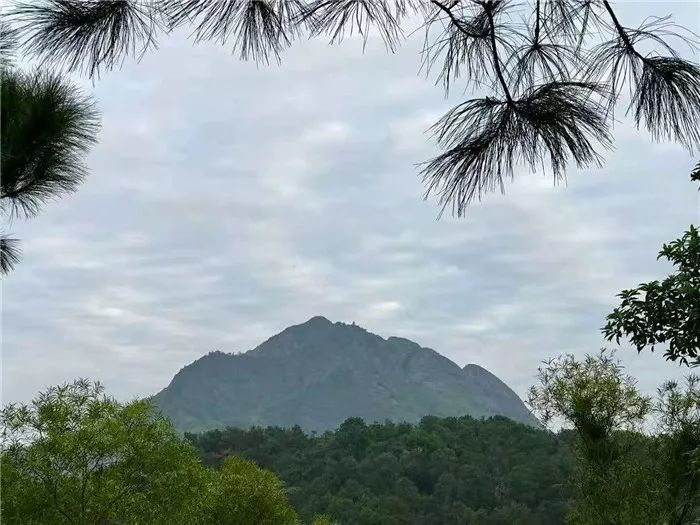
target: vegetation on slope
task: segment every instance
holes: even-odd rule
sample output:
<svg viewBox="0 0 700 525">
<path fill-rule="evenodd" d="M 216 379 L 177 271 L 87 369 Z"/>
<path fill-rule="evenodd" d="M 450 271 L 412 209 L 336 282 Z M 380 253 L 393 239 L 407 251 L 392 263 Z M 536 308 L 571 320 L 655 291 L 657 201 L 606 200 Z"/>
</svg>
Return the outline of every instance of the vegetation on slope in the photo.
<svg viewBox="0 0 700 525">
<path fill-rule="evenodd" d="M 318 514 L 326 514 L 343 524 L 519 524 L 529 525 L 563 523 L 571 492 L 567 484 L 572 473 L 573 463 L 566 438 L 500 417 L 489 419 L 424 417 L 419 424 L 376 423 L 369 425 L 356 418 L 345 421 L 338 430 L 318 436 L 308 436 L 299 428 L 285 429 L 273 427 L 242 430 L 233 428 L 186 436 L 200 451 L 206 464 L 216 466 L 231 454 L 242 456 L 278 474 L 288 487 L 291 502 L 304 520 Z"/>
</svg>

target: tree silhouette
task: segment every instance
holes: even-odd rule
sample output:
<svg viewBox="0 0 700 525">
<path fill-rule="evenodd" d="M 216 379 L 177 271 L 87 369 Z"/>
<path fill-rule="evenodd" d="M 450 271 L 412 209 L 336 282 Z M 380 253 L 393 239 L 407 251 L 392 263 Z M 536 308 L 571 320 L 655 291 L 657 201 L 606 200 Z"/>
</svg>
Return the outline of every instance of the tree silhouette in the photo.
<svg viewBox="0 0 700 525">
<path fill-rule="evenodd" d="M 29 218 L 37 215 L 45 202 L 75 190 L 85 176 L 84 156 L 95 142 L 98 129 L 98 115 L 92 101 L 57 73 L 43 70 L 23 73 L 13 65 L 14 34 L 4 23 L 0 27 L 0 77 L 2 85 L 2 103 L 0 111 L 1 143 L 0 172 L 0 212 L 9 222 L 15 218 Z M 0 237 L 0 274 L 8 274 L 20 259 L 19 241 L 4 233 Z"/>
<path fill-rule="evenodd" d="M 649 18 L 638 27 L 625 27 L 608 0 L 539 0 L 526 4 L 506 0 L 141 0 L 22 0 L 10 16 L 16 22 L 26 50 L 49 64 L 95 76 L 120 65 L 126 57 L 138 58 L 157 46 L 157 37 L 181 26 L 191 26 L 194 41 L 213 40 L 230 43 L 242 59 L 265 63 L 279 61 L 283 51 L 301 37 L 328 37 L 333 44 L 356 33 L 366 40 L 375 31 L 392 52 L 403 42 L 405 25 L 417 21 L 425 32 L 422 67 L 448 90 L 457 84 L 461 88 L 486 87 L 488 95 L 458 104 L 431 128 L 443 152 L 421 165 L 427 196 L 436 195 L 442 207 L 462 216 L 471 202 L 492 191 L 502 190 L 517 166 L 551 170 L 556 182 L 563 178 L 570 163 L 579 168 L 603 163 L 602 151 L 612 146 L 611 129 L 615 107 L 625 91 L 631 95 L 626 110 L 638 127 L 647 129 L 655 140 L 673 140 L 692 152 L 700 145 L 700 67 L 681 57 L 674 44 L 681 43 L 697 51 L 696 35 L 674 24 L 670 18 Z"/>
</svg>

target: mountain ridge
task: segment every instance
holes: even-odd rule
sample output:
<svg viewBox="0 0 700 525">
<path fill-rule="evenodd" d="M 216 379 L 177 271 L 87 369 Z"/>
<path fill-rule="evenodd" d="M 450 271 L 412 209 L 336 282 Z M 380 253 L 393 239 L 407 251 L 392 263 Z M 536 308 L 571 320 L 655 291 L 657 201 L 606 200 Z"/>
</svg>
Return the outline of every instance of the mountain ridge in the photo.
<svg viewBox="0 0 700 525">
<path fill-rule="evenodd" d="M 323 431 L 333 429 L 349 417 L 361 417 L 369 422 L 386 420 L 414 422 L 426 415 L 487 417 L 499 415 L 530 425 L 538 424 L 518 396 L 503 382 L 484 368 L 472 363 L 462 367 L 436 351 L 404 338 L 392 336 L 385 339 L 357 325 L 331 321 L 320 315 L 287 328 L 245 353 L 210 352 L 182 368 L 167 387 L 151 398 L 163 414 L 171 419 L 179 431 L 199 431 L 228 426 L 299 426 L 307 431 Z"/>
</svg>

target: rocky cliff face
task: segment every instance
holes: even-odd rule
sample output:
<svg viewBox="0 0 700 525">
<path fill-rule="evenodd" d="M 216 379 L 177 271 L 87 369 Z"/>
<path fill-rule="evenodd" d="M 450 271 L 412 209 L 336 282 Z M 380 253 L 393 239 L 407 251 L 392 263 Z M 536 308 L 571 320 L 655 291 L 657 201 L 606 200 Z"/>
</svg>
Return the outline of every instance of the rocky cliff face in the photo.
<svg viewBox="0 0 700 525">
<path fill-rule="evenodd" d="M 228 426 L 247 427 L 255 425 L 299 426 L 308 431 L 321 431 L 335 428 L 348 417 L 360 417 L 368 421 L 416 421 L 425 415 L 448 416 L 470 415 L 477 418 L 501 415 L 526 424 L 537 424 L 517 395 L 496 377 L 477 365 L 468 365 L 463 369 L 438 353 L 406 339 L 395 337 L 384 339 L 357 326 L 331 322 L 322 317 L 314 317 L 305 323 L 287 328 L 247 353 L 234 355 L 217 352 L 209 354 L 182 369 L 167 387 L 152 399 L 181 431 L 197 431 Z"/>
</svg>

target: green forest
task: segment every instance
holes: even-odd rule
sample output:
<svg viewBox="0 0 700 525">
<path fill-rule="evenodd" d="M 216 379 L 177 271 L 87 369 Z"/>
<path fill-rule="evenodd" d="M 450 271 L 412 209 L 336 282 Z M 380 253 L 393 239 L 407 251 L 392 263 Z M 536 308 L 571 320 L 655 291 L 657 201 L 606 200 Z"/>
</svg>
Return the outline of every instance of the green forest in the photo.
<svg viewBox="0 0 700 525">
<path fill-rule="evenodd" d="M 337 430 L 318 435 L 278 427 L 220 430 L 182 436 L 144 400 L 122 404 L 107 396 L 100 385 L 82 379 L 41 393 L 31 404 L 9 404 L 0 413 L 3 435 L 1 491 L 3 523 L 16 524 L 74 523 L 215 524 L 417 524 L 421 523 L 470 524 L 656 524 L 695 525 L 700 517 L 700 378 L 691 375 L 684 384 L 667 381 L 653 398 L 642 394 L 610 351 L 580 359 L 565 355 L 543 365 L 529 395 L 529 404 L 544 423 L 557 419 L 570 431 L 535 428 L 498 417 L 488 419 L 424 417 L 418 424 L 376 423 L 368 425 L 358 418 L 347 419 Z M 656 432 L 644 430 L 653 422 Z"/>
<path fill-rule="evenodd" d="M 347 419 L 337 431 L 309 437 L 299 429 L 255 428 L 246 431 L 233 428 L 186 436 L 197 449 L 207 465 L 218 466 L 231 454 L 246 458 L 275 473 L 285 482 L 291 503 L 304 520 L 323 513 L 340 523 L 357 524 L 403 524 L 424 523 L 447 524 L 562 524 L 573 492 L 569 484 L 574 464 L 570 446 L 572 436 L 539 430 L 500 417 L 489 419 L 425 417 L 419 424 L 365 424 L 361 419 Z"/>
<path fill-rule="evenodd" d="M 670 273 L 618 293 L 616 307 L 601 321 L 600 340 L 644 353 L 658 351 L 658 378 L 667 377 L 664 358 L 689 372 L 683 381 L 664 381 L 653 396 L 641 390 L 611 349 L 568 355 L 565 348 L 546 349 L 553 358 L 534 370 L 526 405 L 541 426 L 529 426 L 504 418 L 424 417 L 417 423 L 366 423 L 360 418 L 348 418 L 336 429 L 319 434 L 303 432 L 300 427 L 229 428 L 184 435 L 146 399 L 116 400 L 97 380 L 81 379 L 43 389 L 30 401 L 4 404 L 1 413 L 1 523 L 11 525 L 342 525 L 441 524 L 697 525 L 700 521 L 700 378 L 691 372 L 700 364 L 700 232 L 693 225 L 671 233 L 658 255 Z M 0 274 L 7 279 L 22 262 L 22 242 L 7 231 L 16 220 L 35 219 L 47 203 L 75 191 L 89 174 L 87 154 L 99 141 L 100 117 L 97 103 L 68 74 L 84 75 L 94 83 L 127 60 L 157 52 L 159 38 L 185 26 L 196 44 L 204 39 L 228 43 L 240 58 L 266 65 L 301 38 L 326 38 L 334 45 L 353 32 L 366 41 L 371 31 L 393 52 L 404 38 L 403 23 L 418 19 L 426 37 L 420 69 L 447 91 L 485 90 L 455 105 L 430 127 L 439 152 L 419 166 L 426 196 L 459 218 L 488 192 L 503 191 L 507 182 L 527 171 L 551 173 L 555 183 L 564 180 L 571 166 L 583 169 L 604 165 L 604 152 L 612 149 L 616 115 L 629 115 L 629 123 L 656 141 L 672 142 L 694 155 L 700 148 L 700 67 L 678 49 L 700 50 L 697 36 L 665 18 L 649 18 L 630 28 L 608 0 L 555 0 L 520 4 L 499 0 L 346 0 L 144 1 L 136 0 L 16 0 L 0 24 L 0 66 L 2 101 Z M 696 195 L 700 164 L 690 173 L 688 191 Z M 204 400 L 214 406 L 221 400 L 212 395 Z"/>
<path fill-rule="evenodd" d="M 463 523 L 468 524 L 547 524 L 561 523 L 592 524 L 613 523 L 636 524 L 652 523 L 695 524 L 700 516 L 700 380 L 692 375 L 684 386 L 670 381 L 661 387 L 655 400 L 640 394 L 617 361 L 607 352 L 578 361 L 569 356 L 555 360 L 540 370 L 540 384 L 531 389 L 530 405 L 545 419 L 554 415 L 565 419 L 574 430 L 551 431 L 529 427 L 500 417 L 487 419 L 426 417 L 418 424 L 366 424 L 360 419 L 347 419 L 338 430 L 308 437 L 300 429 L 256 428 L 245 431 L 233 428 L 186 436 L 208 465 L 219 466 L 231 455 L 240 455 L 278 474 L 285 484 L 292 504 L 304 519 L 323 513 L 340 523 L 363 524 Z M 640 431 L 644 420 L 653 413 L 663 432 L 651 434 Z"/>
</svg>

